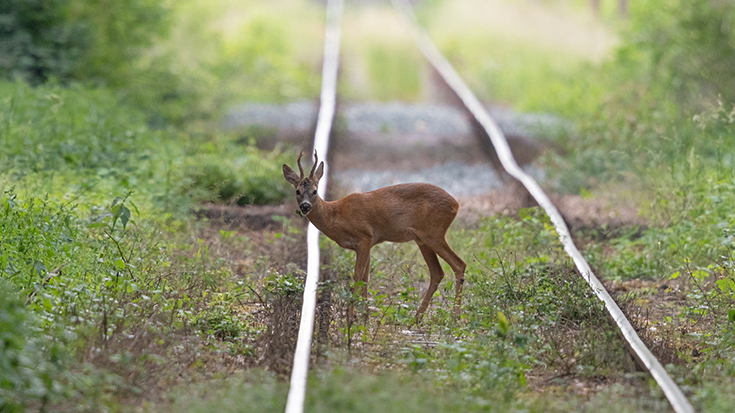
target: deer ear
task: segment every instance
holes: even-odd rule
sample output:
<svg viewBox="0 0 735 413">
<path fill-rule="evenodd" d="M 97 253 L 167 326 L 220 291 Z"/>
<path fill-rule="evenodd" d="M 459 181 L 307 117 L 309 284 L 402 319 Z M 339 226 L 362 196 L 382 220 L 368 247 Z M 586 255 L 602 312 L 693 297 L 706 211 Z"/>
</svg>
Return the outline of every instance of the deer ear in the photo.
<svg viewBox="0 0 735 413">
<path fill-rule="evenodd" d="M 285 179 L 291 184 L 295 186 L 296 186 L 300 178 L 299 177 L 288 165 L 284 164 L 283 165 L 283 174 Z"/>
<path fill-rule="evenodd" d="M 324 162 L 322 161 L 314 173 L 314 179 L 318 182 L 321 178 L 323 176 L 324 170 Z"/>
</svg>

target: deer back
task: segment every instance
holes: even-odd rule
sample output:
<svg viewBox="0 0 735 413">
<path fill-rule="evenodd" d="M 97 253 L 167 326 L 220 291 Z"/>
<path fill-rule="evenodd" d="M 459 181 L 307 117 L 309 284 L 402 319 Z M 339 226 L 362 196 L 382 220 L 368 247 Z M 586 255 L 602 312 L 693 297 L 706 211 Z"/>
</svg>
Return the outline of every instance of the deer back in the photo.
<svg viewBox="0 0 735 413">
<path fill-rule="evenodd" d="M 374 244 L 385 241 L 405 242 L 416 238 L 417 233 L 439 233 L 443 235 L 456 216 L 459 206 L 456 200 L 444 190 L 431 184 L 416 183 L 412 184 L 402 184 L 383 188 L 369 192 L 352 194 L 335 202 L 327 202 L 323 211 L 314 211 L 308 216 L 320 230 L 339 244 L 348 248 L 354 243 L 366 239 L 371 239 Z"/>
</svg>

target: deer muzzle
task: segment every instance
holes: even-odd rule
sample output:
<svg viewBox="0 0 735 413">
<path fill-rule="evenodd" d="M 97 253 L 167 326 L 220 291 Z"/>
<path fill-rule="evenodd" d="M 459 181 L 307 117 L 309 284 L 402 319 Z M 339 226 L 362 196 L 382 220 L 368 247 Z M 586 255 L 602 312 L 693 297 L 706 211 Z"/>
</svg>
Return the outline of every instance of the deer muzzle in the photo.
<svg viewBox="0 0 735 413">
<path fill-rule="evenodd" d="M 305 215 L 309 213 L 312 207 L 310 203 L 306 202 L 304 202 L 300 204 L 299 207 L 302 213 Z"/>
</svg>

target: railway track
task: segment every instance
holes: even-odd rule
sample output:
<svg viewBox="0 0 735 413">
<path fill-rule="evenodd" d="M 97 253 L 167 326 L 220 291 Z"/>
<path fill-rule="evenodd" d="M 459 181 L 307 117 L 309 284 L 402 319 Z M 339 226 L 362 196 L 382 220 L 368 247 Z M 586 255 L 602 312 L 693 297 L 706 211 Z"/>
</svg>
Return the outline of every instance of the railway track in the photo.
<svg viewBox="0 0 735 413">
<path fill-rule="evenodd" d="M 596 296 L 604 303 L 607 312 L 617 327 L 630 353 L 641 367 L 647 371 L 659 386 L 676 412 L 694 412 L 693 408 L 682 392 L 663 367 L 641 340 L 628 320 L 594 273 L 575 245 L 563 217 L 533 177 L 520 168 L 501 129 L 446 59 L 441 54 L 418 24 L 411 8 L 406 0 L 392 0 L 394 7 L 412 28 L 418 47 L 431 65 L 442 77 L 485 133 L 496 155 L 495 162 L 522 185 L 548 215 L 554 225 L 566 252 L 573 261 L 580 275 L 587 283 Z M 319 243 L 319 231 L 310 223 L 307 233 L 308 253 L 307 271 L 300 325 L 286 409 L 286 413 L 299 413 L 303 411 L 313 328 L 320 260 Z M 344 0 L 329 0 L 327 6 L 327 26 L 325 40 L 321 95 L 318 119 L 313 147 L 324 160 L 328 159 L 329 138 L 336 109 L 336 99 L 342 12 L 344 8 Z M 319 189 L 320 196 L 324 198 L 327 191 L 329 171 L 327 164 Z"/>
</svg>

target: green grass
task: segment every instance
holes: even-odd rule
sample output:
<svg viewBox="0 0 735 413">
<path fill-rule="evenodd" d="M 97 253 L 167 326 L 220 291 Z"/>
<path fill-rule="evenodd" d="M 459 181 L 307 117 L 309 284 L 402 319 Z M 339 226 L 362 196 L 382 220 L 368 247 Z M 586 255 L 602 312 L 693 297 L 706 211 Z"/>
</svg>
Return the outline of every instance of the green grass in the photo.
<svg viewBox="0 0 735 413">
<path fill-rule="evenodd" d="M 319 369 L 313 373 L 308 382 L 308 390 L 304 407 L 306 412 L 371 412 L 375 411 L 396 412 L 421 412 L 426 411 L 449 412 L 492 412 L 515 411 L 544 412 L 565 412 L 579 410 L 581 405 L 602 412 L 631 412 L 664 410 L 666 404 L 631 400 L 630 394 L 636 390 L 628 386 L 614 386 L 587 399 L 574 395 L 535 396 L 531 394 L 517 394 L 510 400 L 503 399 L 503 395 L 492 394 L 485 398 L 466 397 L 454 387 L 442 386 L 418 374 L 407 374 L 394 371 L 386 371 L 375 374 L 367 374 L 348 368 L 333 368 Z M 172 394 L 172 403 L 166 409 L 159 405 L 149 407 L 149 411 L 205 412 L 214 410 L 228 412 L 277 412 L 285 409 L 286 385 L 265 372 L 252 371 L 244 375 L 214 380 L 207 384 L 183 388 Z"/>
<path fill-rule="evenodd" d="M 145 113 L 123 104 L 108 90 L 53 86 L 32 88 L 24 84 L 4 82 L 0 86 L 6 97 L 0 101 L 0 127 L 4 132 L 0 139 L 3 168 L 0 172 L 0 183 L 7 188 L 16 186 L 23 197 L 48 194 L 57 199 L 79 196 L 78 200 L 108 201 L 129 191 L 137 191 L 141 203 L 151 208 L 157 203 L 185 208 L 187 200 L 225 202 L 237 200 L 240 204 L 261 204 L 278 202 L 286 197 L 287 183 L 283 183 L 278 165 L 292 157 L 278 149 L 270 153 L 260 151 L 248 144 L 248 137 L 211 133 L 207 134 L 185 133 L 172 129 L 158 130 L 147 126 Z"/>
<path fill-rule="evenodd" d="M 368 321 L 347 326 L 343 317 L 335 317 L 332 328 L 333 343 L 327 352 L 318 357 L 308 383 L 306 411 L 528 411 L 565 411 L 593 408 L 603 411 L 648 411 L 662 408 L 667 403 L 642 374 L 634 373 L 615 330 L 606 320 L 601 303 L 591 294 L 583 281 L 572 271 L 548 221 L 537 211 L 527 210 L 520 220 L 500 217 L 486 219 L 478 229 L 452 229 L 448 240 L 468 262 L 464 310 L 461 323 L 452 322 L 451 310 L 453 294 L 452 275 L 447 275 L 421 329 L 430 344 L 417 343 L 403 332 L 411 322 L 420 297 L 417 283 L 429 275 L 414 244 L 380 245 L 374 249 L 369 287 L 372 298 Z M 151 411 L 282 411 L 288 386 L 273 374 L 250 370 L 234 377 L 217 377 L 207 382 L 174 388 L 167 403 L 148 406 Z M 347 304 L 355 302 L 349 293 L 354 255 L 326 241 L 332 264 L 324 272 L 333 276 L 327 283 L 332 293 L 335 314 L 343 314 Z M 570 392 L 563 382 L 538 393 L 528 386 L 545 382 L 536 376 L 542 372 L 555 384 L 554 375 L 570 375 L 583 382 L 602 375 L 617 383 L 590 398 Z M 291 289 L 290 284 L 279 280 L 274 289 Z"/>
<path fill-rule="evenodd" d="M 499 36 L 477 34 L 465 36 L 457 35 L 445 35 L 439 41 L 440 48 L 478 95 L 493 102 L 509 104 L 521 111 L 560 111 L 565 115 L 584 110 L 598 100 L 603 90 L 593 82 L 585 83 L 583 79 L 576 79 L 584 68 L 591 64 L 587 60 L 572 55 L 541 49 L 536 45 L 520 40 L 509 39 Z"/>
<path fill-rule="evenodd" d="M 28 309 L 14 287 L 4 279 L 0 279 L 0 360 L 0 405 L 6 412 L 23 411 L 32 402 L 52 403 L 64 398 L 67 394 L 65 387 L 70 378 L 64 374 L 64 363 L 68 356 L 49 332 L 62 333 L 64 329 L 45 331 L 41 328 L 41 322 L 37 315 Z"/>
<path fill-rule="evenodd" d="M 234 263 L 223 260 L 222 242 L 245 253 L 253 248 L 246 239 L 225 230 L 206 242 L 191 233 L 199 226 L 187 213 L 192 206 L 206 200 L 225 202 L 238 198 L 243 203 L 282 202 L 286 186 L 277 165 L 294 154 L 260 151 L 251 146 L 238 144 L 236 136 L 188 134 L 174 129 L 155 130 L 146 125 L 144 113 L 121 103 L 109 90 L 49 85 L 32 88 L 22 83 L 0 83 L 5 96 L 0 102 L 0 163 L 0 277 L 19 293 L 29 310 L 27 326 L 35 337 L 55 337 L 38 345 L 36 338 L 22 340 L 31 333 L 3 324 L 2 334 L 18 334 L 20 338 L 9 350 L 22 352 L 31 346 L 43 346 L 46 353 L 15 357 L 21 362 L 3 368 L 2 406 L 60 405 L 114 406 L 123 397 L 139 394 L 163 360 L 176 360 L 167 348 L 182 342 L 189 325 L 199 326 L 198 339 L 236 354 L 250 354 L 248 340 L 254 340 L 258 329 L 250 328 L 231 307 L 234 295 L 242 291 L 233 272 Z M 216 182 L 229 188 L 202 183 L 214 167 L 229 174 Z M 27 372 L 27 365 L 39 356 L 48 357 L 49 367 L 39 360 L 38 368 Z M 213 241 L 218 253 L 208 252 Z M 100 356 L 88 357 L 88 352 L 100 352 Z"/>
</svg>

